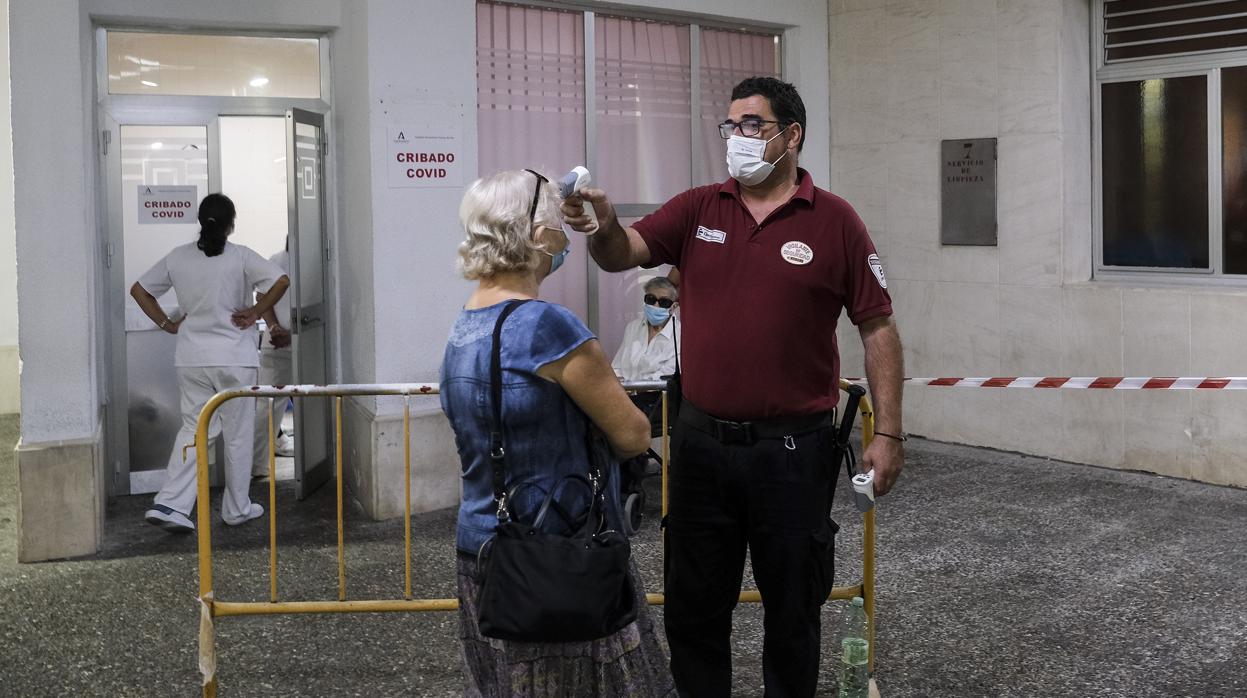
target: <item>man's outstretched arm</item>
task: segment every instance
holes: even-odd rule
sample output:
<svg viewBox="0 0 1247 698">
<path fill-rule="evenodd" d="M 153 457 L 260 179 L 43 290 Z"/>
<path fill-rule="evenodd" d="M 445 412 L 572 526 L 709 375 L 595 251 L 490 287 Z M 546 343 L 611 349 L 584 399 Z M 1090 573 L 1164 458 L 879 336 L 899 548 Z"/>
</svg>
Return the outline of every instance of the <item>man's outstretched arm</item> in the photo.
<svg viewBox="0 0 1247 698">
<path fill-rule="evenodd" d="M 891 316 L 867 320 L 858 327 L 865 353 L 865 366 L 875 418 L 875 433 L 902 437 L 903 354 L 898 330 Z M 901 441 L 895 438 L 878 435 L 863 454 L 862 472 L 873 469 L 876 494 L 882 496 L 890 490 L 900 475 L 903 466 L 904 454 Z"/>
<path fill-rule="evenodd" d="M 565 222 L 573 229 L 588 235 L 588 248 L 591 255 L 600 268 L 608 272 L 622 271 L 646 264 L 650 261 L 650 250 L 634 228 L 625 228 L 620 224 L 613 208 L 604 191 L 597 189 L 585 189 L 565 199 L 562 209 Z M 589 216 L 582 213 L 582 202 L 593 206 L 598 220 L 598 226 L 595 233 Z"/>
</svg>

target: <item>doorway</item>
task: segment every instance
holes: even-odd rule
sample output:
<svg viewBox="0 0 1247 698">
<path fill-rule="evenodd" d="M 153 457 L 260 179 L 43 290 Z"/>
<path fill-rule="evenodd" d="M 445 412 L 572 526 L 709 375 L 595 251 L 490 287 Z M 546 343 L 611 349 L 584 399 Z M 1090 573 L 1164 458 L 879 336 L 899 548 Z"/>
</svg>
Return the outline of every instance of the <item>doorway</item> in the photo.
<svg viewBox="0 0 1247 698">
<path fill-rule="evenodd" d="M 197 203 L 208 193 L 221 192 L 233 199 L 238 213 L 231 242 L 250 247 L 266 259 L 286 250 L 292 284 L 280 309 L 279 321 L 292 330 L 292 375 L 285 383 L 325 384 L 331 379 L 330 329 L 324 184 L 326 145 L 323 114 L 328 108 L 319 68 L 325 48 L 321 39 L 134 32 L 100 29 L 100 106 L 103 188 L 101 205 L 107 213 L 105 299 L 111 326 L 106 344 L 108 495 L 152 493 L 161 487 L 182 417 L 173 353 L 177 338 L 155 328 L 128 295 L 129 285 L 170 250 L 197 238 Z M 293 479 L 301 499 L 330 478 L 333 446 L 328 399 L 299 399 L 285 421 L 294 431 L 293 457 L 279 462 L 279 479 Z M 181 315 L 172 291 L 158 300 L 171 318 Z M 245 68 L 229 64 L 235 59 L 242 44 L 249 50 Z"/>
<path fill-rule="evenodd" d="M 109 250 L 113 260 L 109 298 L 123 330 L 114 334 L 109 423 L 113 430 L 114 494 L 140 494 L 159 490 L 181 420 L 176 372 L 172 362 L 176 338 L 156 328 L 127 295 L 127 289 L 145 270 L 178 245 L 193 241 L 199 230 L 195 214 L 199 199 L 211 191 L 222 191 L 234 201 L 238 216 L 231 242 L 249 247 L 267 259 L 287 249 L 292 287 L 282 305 L 278 320 L 295 332 L 292 383 L 326 383 L 328 376 L 324 268 L 321 116 L 290 110 L 280 116 L 218 115 L 201 125 L 117 123 L 116 147 L 104 156 L 111 183 L 108 200 L 114 222 Z M 293 459 L 279 461 L 280 473 L 296 481 L 301 494 L 309 493 L 328 478 L 331 429 L 324 428 L 330 415 L 324 400 L 306 400 L 289 415 L 285 426 L 295 434 Z M 180 317 L 176 295 L 171 292 L 159 300 L 170 317 Z"/>
</svg>

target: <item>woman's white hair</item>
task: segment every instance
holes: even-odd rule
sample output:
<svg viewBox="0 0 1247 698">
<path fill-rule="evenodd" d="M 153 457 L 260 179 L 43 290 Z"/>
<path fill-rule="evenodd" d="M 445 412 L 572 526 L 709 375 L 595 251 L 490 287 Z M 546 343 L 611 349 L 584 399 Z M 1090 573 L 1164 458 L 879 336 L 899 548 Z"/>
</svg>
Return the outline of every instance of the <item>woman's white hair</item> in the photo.
<svg viewBox="0 0 1247 698">
<path fill-rule="evenodd" d="M 533 172 L 526 170 L 507 170 L 479 179 L 470 185 L 462 200 L 458 216 L 466 236 L 459 246 L 457 268 L 465 279 L 477 280 L 504 272 L 528 271 L 536 267 L 544 248 L 534 241 L 535 226 L 558 228 L 562 225 L 561 202 L 556 186 L 547 181 L 541 182 Z M 528 215 L 538 188 L 537 203 L 532 221 Z"/>
</svg>

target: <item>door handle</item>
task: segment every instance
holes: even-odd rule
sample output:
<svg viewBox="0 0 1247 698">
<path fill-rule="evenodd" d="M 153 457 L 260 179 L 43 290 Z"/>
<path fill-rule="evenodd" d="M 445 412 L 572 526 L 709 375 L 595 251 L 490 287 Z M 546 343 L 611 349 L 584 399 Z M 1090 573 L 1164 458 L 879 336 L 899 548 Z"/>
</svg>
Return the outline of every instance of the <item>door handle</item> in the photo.
<svg viewBox="0 0 1247 698">
<path fill-rule="evenodd" d="M 306 315 L 306 314 L 301 317 L 301 323 L 304 325 L 308 325 L 317 322 L 321 321 L 321 317 Z"/>
</svg>

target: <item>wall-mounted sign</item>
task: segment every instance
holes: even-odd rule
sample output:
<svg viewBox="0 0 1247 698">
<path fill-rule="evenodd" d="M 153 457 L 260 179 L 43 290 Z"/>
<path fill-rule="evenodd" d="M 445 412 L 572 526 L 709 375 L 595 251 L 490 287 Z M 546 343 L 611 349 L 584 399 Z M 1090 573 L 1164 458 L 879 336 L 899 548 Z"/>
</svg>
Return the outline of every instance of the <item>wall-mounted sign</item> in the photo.
<svg viewBox="0 0 1247 698">
<path fill-rule="evenodd" d="M 945 140 L 941 142 L 941 243 L 947 245 L 972 245 L 995 246 L 997 242 L 996 179 L 997 139 L 992 138 Z"/>
<path fill-rule="evenodd" d="M 437 129 L 414 123 L 387 126 L 387 177 L 389 187 L 459 187 L 463 185 L 462 145 L 461 138 L 456 130 Z"/>
<path fill-rule="evenodd" d="M 146 185 L 140 184 L 137 188 L 137 219 L 139 224 L 197 224 L 198 198 L 197 185 Z"/>
</svg>

